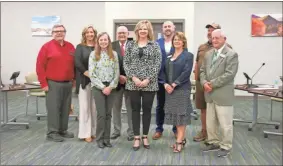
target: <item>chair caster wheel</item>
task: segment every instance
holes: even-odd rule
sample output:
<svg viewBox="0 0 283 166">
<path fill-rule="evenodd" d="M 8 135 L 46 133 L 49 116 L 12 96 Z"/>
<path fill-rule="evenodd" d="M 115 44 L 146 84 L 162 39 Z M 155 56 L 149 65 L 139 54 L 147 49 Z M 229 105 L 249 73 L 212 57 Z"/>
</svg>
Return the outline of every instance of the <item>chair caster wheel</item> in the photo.
<svg viewBox="0 0 283 166">
<path fill-rule="evenodd" d="M 275 129 L 279 129 L 279 126 L 275 126 Z"/>
<path fill-rule="evenodd" d="M 40 120 L 40 117 L 37 117 L 37 120 Z"/>
<path fill-rule="evenodd" d="M 198 118 L 194 118 L 194 120 L 198 120 Z"/>
<path fill-rule="evenodd" d="M 268 138 L 268 134 L 264 133 L 264 138 Z"/>
<path fill-rule="evenodd" d="M 16 119 L 15 119 L 11 122 L 16 122 Z"/>
<path fill-rule="evenodd" d="M 29 129 L 29 126 L 27 124 L 26 129 Z"/>
<path fill-rule="evenodd" d="M 248 128 L 248 131 L 252 131 L 252 128 Z"/>
</svg>

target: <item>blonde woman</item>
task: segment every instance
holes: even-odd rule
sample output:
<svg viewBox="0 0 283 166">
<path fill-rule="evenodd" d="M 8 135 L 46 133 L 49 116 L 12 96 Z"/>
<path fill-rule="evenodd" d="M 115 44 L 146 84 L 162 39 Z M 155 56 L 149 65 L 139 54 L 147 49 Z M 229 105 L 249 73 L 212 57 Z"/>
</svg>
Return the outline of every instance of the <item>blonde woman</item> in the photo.
<svg viewBox="0 0 283 166">
<path fill-rule="evenodd" d="M 95 51 L 91 52 L 89 59 L 89 74 L 90 76 L 92 89 L 95 100 L 97 111 L 97 121 L 96 138 L 97 144 L 99 148 L 112 147 L 110 140 L 111 121 L 112 113 L 112 108 L 114 103 L 115 95 L 115 90 L 118 84 L 120 72 L 119 71 L 119 65 L 118 56 L 116 52 L 112 50 L 111 41 L 109 35 L 105 32 L 103 32 L 98 35 L 97 40 L 97 46 Z"/>
<path fill-rule="evenodd" d="M 79 102 L 79 130 L 78 137 L 79 139 L 83 139 L 87 142 L 92 142 L 92 139 L 95 138 L 96 122 L 96 110 L 93 96 L 91 93 L 91 87 L 88 68 L 89 57 L 90 53 L 94 50 L 95 43 L 97 36 L 97 30 L 92 26 L 88 26 L 83 29 L 81 43 L 77 45 L 75 53 L 75 65 L 76 69 L 79 73 L 79 75 L 77 75 L 79 82 L 75 82 L 78 84 L 79 88 L 79 92 L 78 96 Z"/>
<path fill-rule="evenodd" d="M 142 140 L 144 148 L 149 149 L 150 147 L 147 136 L 149 131 L 150 124 L 151 118 L 151 111 L 154 98 L 155 94 L 158 90 L 158 75 L 160 70 L 161 64 L 161 53 L 159 45 L 154 41 L 153 35 L 153 31 L 151 23 L 146 20 L 138 22 L 135 28 L 136 41 L 130 41 L 127 46 L 125 52 L 126 54 L 123 61 L 125 73 L 128 78 L 128 81 L 126 85 L 126 89 L 129 90 L 129 94 L 131 99 L 132 111 L 132 117 L 134 136 L 134 143 L 133 148 L 135 151 L 139 149 L 141 140 L 140 135 L 140 111 L 142 107 L 143 112 L 142 117 L 143 129 L 143 133 Z"/>
</svg>

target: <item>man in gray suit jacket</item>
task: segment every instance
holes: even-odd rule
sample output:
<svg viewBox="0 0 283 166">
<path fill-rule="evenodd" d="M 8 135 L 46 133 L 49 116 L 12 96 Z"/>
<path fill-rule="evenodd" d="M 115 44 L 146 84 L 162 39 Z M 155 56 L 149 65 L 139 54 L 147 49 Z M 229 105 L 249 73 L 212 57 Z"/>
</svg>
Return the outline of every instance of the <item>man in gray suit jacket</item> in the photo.
<svg viewBox="0 0 283 166">
<path fill-rule="evenodd" d="M 213 49 L 206 53 L 203 63 L 200 70 L 200 80 L 205 92 L 205 99 L 207 103 L 207 115 L 206 122 L 208 138 L 207 142 L 204 143 L 203 151 L 207 151 L 218 150 L 218 157 L 226 157 L 230 152 L 232 147 L 233 131 L 233 104 L 235 100 L 234 97 L 234 79 L 236 74 L 238 70 L 238 54 L 233 50 L 229 48 L 226 44 L 226 36 L 220 28 L 212 32 L 212 42 L 214 49 Z M 218 131 L 219 123 L 222 135 L 219 140 Z"/>
<path fill-rule="evenodd" d="M 124 94 L 125 99 L 125 103 L 127 112 L 128 122 L 128 128 L 127 132 L 128 136 L 127 140 L 131 142 L 134 138 L 134 135 L 132 125 L 132 111 L 130 102 L 130 98 L 127 90 L 125 90 L 125 85 L 127 81 L 127 80 L 123 65 L 123 57 L 125 54 L 125 49 L 127 44 L 127 40 L 129 33 L 127 27 L 123 26 L 121 26 L 117 28 L 117 34 L 118 40 L 113 42 L 112 43 L 112 47 L 118 54 L 119 61 L 120 71 L 119 83 L 117 87 L 117 93 L 113 108 L 113 117 L 114 131 L 111 137 L 111 139 L 115 139 L 119 137 L 121 134 L 121 110 L 122 106 L 123 96 Z"/>
</svg>

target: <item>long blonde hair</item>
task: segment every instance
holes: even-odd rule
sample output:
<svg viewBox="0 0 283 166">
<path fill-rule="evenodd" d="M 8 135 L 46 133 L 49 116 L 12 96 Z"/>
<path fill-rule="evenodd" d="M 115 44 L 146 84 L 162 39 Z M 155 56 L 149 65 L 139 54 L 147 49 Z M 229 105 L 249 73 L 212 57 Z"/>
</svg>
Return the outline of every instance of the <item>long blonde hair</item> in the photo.
<svg viewBox="0 0 283 166">
<path fill-rule="evenodd" d="M 90 25 L 90 26 L 84 28 L 81 35 L 82 36 L 81 40 L 81 44 L 83 45 L 87 45 L 86 33 L 90 27 L 92 29 L 94 33 L 94 37 L 93 40 L 94 44 L 95 44 L 97 37 L 97 31 L 94 27 Z"/>
<path fill-rule="evenodd" d="M 140 29 L 141 29 L 143 25 L 145 25 L 148 31 L 148 40 L 152 41 L 154 40 L 153 29 L 151 22 L 147 20 L 142 20 L 138 22 L 135 27 L 134 31 L 136 36 L 136 39 L 138 42 L 139 38 L 139 33 L 138 33 Z"/>
<path fill-rule="evenodd" d="M 107 54 L 108 55 L 110 60 L 114 60 L 113 50 L 112 47 L 111 40 L 107 32 L 100 32 L 102 33 L 98 34 L 96 43 L 95 56 L 96 61 L 99 61 L 101 57 L 101 47 L 99 45 L 99 40 L 101 36 L 106 35 L 107 35 L 108 39 Z"/>
</svg>

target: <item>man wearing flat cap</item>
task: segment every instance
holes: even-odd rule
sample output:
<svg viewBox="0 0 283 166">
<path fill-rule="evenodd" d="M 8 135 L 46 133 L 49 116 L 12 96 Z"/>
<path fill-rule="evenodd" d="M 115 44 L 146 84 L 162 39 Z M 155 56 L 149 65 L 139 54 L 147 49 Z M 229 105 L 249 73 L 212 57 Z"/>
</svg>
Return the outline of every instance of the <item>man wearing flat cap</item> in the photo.
<svg viewBox="0 0 283 166">
<path fill-rule="evenodd" d="M 202 128 L 193 139 L 194 141 L 198 142 L 203 141 L 207 139 L 206 122 L 206 104 L 204 94 L 204 90 L 201 84 L 200 83 L 200 67 L 201 67 L 204 56 L 206 53 L 207 52 L 213 48 L 212 43 L 212 35 L 211 37 L 212 32 L 216 29 L 221 29 L 221 27 L 220 25 L 215 23 L 211 23 L 206 25 L 205 28 L 207 28 L 207 35 L 208 41 L 205 43 L 200 45 L 197 52 L 197 56 L 195 64 L 194 73 L 195 71 L 196 89 L 196 98 L 195 100 L 196 108 L 201 110 L 201 118 Z M 226 45 L 231 48 L 233 48 L 228 44 Z"/>
</svg>

